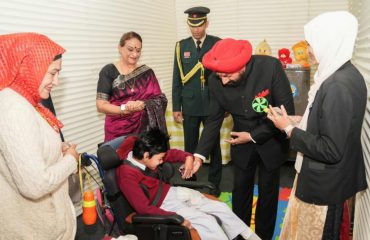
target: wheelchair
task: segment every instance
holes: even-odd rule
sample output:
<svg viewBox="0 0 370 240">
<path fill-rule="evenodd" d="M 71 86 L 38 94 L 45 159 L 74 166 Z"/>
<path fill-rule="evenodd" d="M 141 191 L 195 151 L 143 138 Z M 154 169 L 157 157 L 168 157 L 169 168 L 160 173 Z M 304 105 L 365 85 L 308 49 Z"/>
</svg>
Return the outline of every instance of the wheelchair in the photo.
<svg viewBox="0 0 370 240">
<path fill-rule="evenodd" d="M 140 215 L 135 212 L 120 190 L 116 182 L 116 168 L 120 166 L 124 162 L 118 156 L 115 149 L 112 147 L 117 147 L 117 144 L 113 146 L 106 144 L 102 144 L 98 149 L 97 154 L 97 158 L 93 159 L 99 170 L 103 185 L 104 186 L 97 190 L 97 211 L 101 222 L 106 232 L 109 236 L 118 237 L 119 235 L 134 234 L 141 240 L 196 240 L 200 238 L 195 229 L 189 229 L 181 225 L 184 220 L 182 216 L 178 215 L 165 216 L 161 215 Z M 169 183 L 173 186 L 182 186 L 197 189 L 205 189 L 209 192 L 214 191 L 215 187 L 212 183 L 202 183 L 194 181 L 170 181 L 176 171 L 171 163 L 163 163 L 158 169 L 158 175 L 156 177 L 165 182 Z M 209 198 L 216 199 L 218 198 L 208 194 L 204 194 Z M 93 158 L 93 156 L 86 154 L 84 159 Z"/>
</svg>

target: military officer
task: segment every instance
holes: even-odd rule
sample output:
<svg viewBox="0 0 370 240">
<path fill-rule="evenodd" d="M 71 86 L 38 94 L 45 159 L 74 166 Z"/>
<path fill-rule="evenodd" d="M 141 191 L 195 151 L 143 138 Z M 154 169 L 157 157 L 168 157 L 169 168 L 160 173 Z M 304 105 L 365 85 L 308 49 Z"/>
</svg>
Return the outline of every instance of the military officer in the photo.
<svg viewBox="0 0 370 240">
<path fill-rule="evenodd" d="M 183 123 L 185 147 L 185 151 L 193 153 L 198 143 L 200 124 L 205 122 L 209 113 L 209 95 L 207 79 L 211 72 L 202 66 L 202 58 L 205 53 L 212 48 L 215 43 L 221 39 L 217 37 L 205 34 L 208 26 L 207 15 L 211 9 L 204 7 L 194 7 L 187 10 L 184 13 L 188 14 L 187 22 L 192 36 L 191 36 L 176 43 L 174 64 L 173 73 L 172 99 L 173 105 L 173 116 L 176 123 Z M 210 155 L 210 167 L 208 180 L 216 186 L 216 191 L 212 194 L 219 195 L 219 185 L 221 180 L 222 170 L 222 159 L 220 145 L 220 135 L 218 134 L 216 143 Z"/>
</svg>

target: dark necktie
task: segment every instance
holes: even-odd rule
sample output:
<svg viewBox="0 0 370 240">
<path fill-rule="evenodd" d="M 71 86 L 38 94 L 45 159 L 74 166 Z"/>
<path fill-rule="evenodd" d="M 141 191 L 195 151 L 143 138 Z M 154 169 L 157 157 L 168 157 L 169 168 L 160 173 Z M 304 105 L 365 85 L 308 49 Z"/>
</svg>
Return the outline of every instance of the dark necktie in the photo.
<svg viewBox="0 0 370 240">
<path fill-rule="evenodd" d="M 200 39 L 199 41 L 198 39 L 196 43 L 197 43 L 197 52 L 199 53 L 201 49 L 200 45 L 201 43 Z"/>
</svg>

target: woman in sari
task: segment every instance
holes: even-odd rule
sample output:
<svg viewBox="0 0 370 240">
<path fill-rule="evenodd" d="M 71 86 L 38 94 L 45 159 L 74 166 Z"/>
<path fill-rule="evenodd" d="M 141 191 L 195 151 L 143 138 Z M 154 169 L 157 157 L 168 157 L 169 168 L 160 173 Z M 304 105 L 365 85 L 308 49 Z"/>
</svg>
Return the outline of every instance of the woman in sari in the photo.
<svg viewBox="0 0 370 240">
<path fill-rule="evenodd" d="M 314 76 L 314 83 L 310 88 L 307 108 L 299 124 L 295 123 L 282 106 L 280 114 L 271 107 L 268 117 L 278 129 L 285 131 L 290 141 L 292 149 L 298 151 L 295 167 L 297 174 L 283 224 L 280 239 L 286 240 L 317 239 L 350 239 L 340 231 L 343 220 L 343 210 L 345 201 L 357 193 L 367 188 L 364 162 L 361 143 L 361 130 L 365 111 L 367 95 L 366 85 L 363 76 L 351 62 L 352 55 L 357 34 L 358 23 L 355 17 L 346 11 L 323 13 L 304 26 L 305 39 L 309 45 L 309 55 L 312 63 L 318 64 L 318 69 Z"/>
<path fill-rule="evenodd" d="M 53 87 L 59 84 L 58 74 L 61 69 L 61 55 L 65 50 L 45 36 L 33 33 L 20 33 L 0 35 L 0 167 L 0 184 L 1 188 L 0 201 L 0 239 L 29 239 L 48 240 L 52 239 L 65 240 L 74 239 L 76 230 L 76 221 L 75 210 L 68 194 L 68 176 L 77 170 L 78 153 L 74 144 L 63 145 L 59 134 L 62 123 L 47 109 L 41 105 L 40 100 L 48 98 Z"/>
<path fill-rule="evenodd" d="M 121 37 L 118 48 L 120 55 L 119 61 L 107 65 L 100 71 L 97 92 L 96 105 L 99 112 L 106 114 L 105 123 L 105 142 L 128 134 L 139 133 L 149 127 L 155 127 L 159 128 L 163 131 L 167 132 L 164 113 L 167 105 L 167 100 L 164 94 L 162 94 L 158 81 L 152 69 L 145 65 L 139 65 L 138 62 L 141 55 L 142 45 L 142 39 L 140 35 L 134 32 L 127 32 Z"/>
</svg>

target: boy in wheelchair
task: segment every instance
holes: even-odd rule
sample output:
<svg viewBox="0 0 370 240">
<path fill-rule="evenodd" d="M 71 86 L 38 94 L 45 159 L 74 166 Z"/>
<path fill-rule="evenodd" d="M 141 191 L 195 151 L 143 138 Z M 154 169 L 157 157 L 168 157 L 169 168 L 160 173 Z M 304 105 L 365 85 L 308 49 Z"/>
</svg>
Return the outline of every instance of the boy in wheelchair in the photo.
<svg viewBox="0 0 370 240">
<path fill-rule="evenodd" d="M 172 215 L 177 214 L 184 218 L 183 225 L 190 229 L 194 227 L 196 229 L 202 240 L 211 239 L 234 239 L 239 236 L 243 239 L 260 239 L 248 226 L 237 217 L 225 203 L 209 199 L 198 191 L 183 187 L 174 187 L 152 176 L 148 172 L 155 172 L 158 166 L 165 161 L 169 161 L 173 162 L 180 161 L 185 162 L 185 168 L 182 175 L 183 178 L 188 178 L 199 169 L 201 163 L 195 162 L 192 155 L 183 151 L 174 149 L 168 149 L 169 136 L 157 129 L 152 129 L 145 132 L 139 137 L 128 137 L 117 151 L 119 156 L 124 159 L 124 163 L 116 171 L 118 185 L 128 201 L 138 214 Z M 215 215 L 221 221 L 220 225 L 216 219 Z"/>
</svg>

